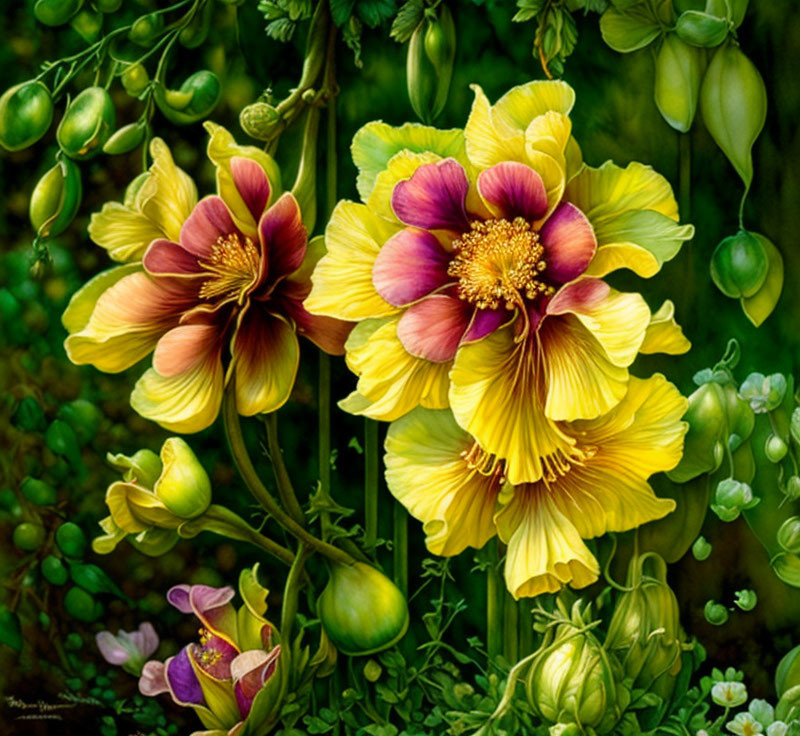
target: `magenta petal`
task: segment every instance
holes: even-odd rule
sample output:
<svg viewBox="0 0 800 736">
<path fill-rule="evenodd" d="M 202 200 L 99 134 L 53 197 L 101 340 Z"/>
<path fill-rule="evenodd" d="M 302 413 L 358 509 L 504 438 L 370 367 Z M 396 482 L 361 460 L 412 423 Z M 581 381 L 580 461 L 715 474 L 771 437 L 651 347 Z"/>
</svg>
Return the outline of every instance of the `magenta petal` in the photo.
<svg viewBox="0 0 800 736">
<path fill-rule="evenodd" d="M 544 258 L 547 264 L 546 274 L 549 279 L 562 284 L 574 279 L 586 270 L 595 253 L 597 244 L 593 228 L 584 214 L 574 205 L 568 202 L 562 202 L 556 208 L 544 224 L 540 231 L 540 241 L 544 249 Z"/>
<path fill-rule="evenodd" d="M 198 665 L 211 676 L 219 680 L 227 680 L 231 678 L 231 664 L 240 653 L 234 646 L 219 636 L 212 635 L 201 645 L 190 645 L 190 654 Z"/>
<path fill-rule="evenodd" d="M 188 592 L 192 610 L 199 616 L 205 615 L 210 611 L 219 607 L 223 606 L 231 601 L 235 595 L 235 591 L 232 587 L 228 586 L 217 588 L 205 585 L 193 585 Z"/>
<path fill-rule="evenodd" d="M 193 612 L 189 598 L 189 592 L 192 586 L 185 584 L 179 584 L 169 589 L 166 595 L 167 601 L 182 613 L 189 614 Z"/>
<path fill-rule="evenodd" d="M 165 239 L 159 239 L 153 241 L 147 249 L 143 258 L 144 268 L 153 275 L 167 275 L 190 276 L 207 273 L 199 265 L 197 257 L 190 253 L 179 244 Z"/>
<path fill-rule="evenodd" d="M 547 210 L 548 202 L 545 186 L 540 175 L 527 165 L 517 162 L 502 162 L 480 173 L 477 182 L 479 193 L 497 216 L 512 220 L 519 216 L 530 222 L 542 217 Z"/>
<path fill-rule="evenodd" d="M 392 207 L 397 217 L 405 224 L 429 230 L 442 229 L 464 232 L 469 226 L 465 205 L 469 185 L 466 174 L 462 166 L 452 158 L 420 166 L 409 179 L 398 183 L 392 192 Z"/>
<path fill-rule="evenodd" d="M 134 634 L 138 635 L 137 642 L 137 647 L 144 657 L 150 656 L 157 650 L 160 642 L 158 634 L 150 622 L 145 622 L 140 625 L 139 631 Z"/>
<path fill-rule="evenodd" d="M 235 156 L 230 161 L 232 177 L 235 185 L 245 204 L 248 208 L 255 222 L 259 221 L 269 199 L 270 193 L 270 183 L 264 170 L 258 163 L 251 159 L 243 157 Z"/>
<path fill-rule="evenodd" d="M 156 661 L 148 661 L 144 666 L 138 684 L 140 692 L 145 696 L 152 697 L 169 691 L 169 687 L 166 679 L 166 669 L 164 663 Z"/>
<path fill-rule="evenodd" d="M 471 310 L 465 302 L 457 298 L 444 295 L 433 295 L 409 307 L 398 322 L 397 331 L 398 338 L 410 354 L 434 362 L 445 362 L 453 358 L 470 319 Z"/>
<path fill-rule="evenodd" d="M 259 650 L 251 650 L 243 653 L 231 664 L 231 672 L 235 683 L 234 687 L 238 704 L 242 718 L 247 718 L 254 698 L 276 671 L 281 649 L 280 645 L 268 652 Z"/>
<path fill-rule="evenodd" d="M 259 230 L 264 255 L 265 267 L 269 273 L 269 277 L 272 282 L 297 270 L 305 259 L 307 244 L 307 232 L 302 222 L 300 208 L 294 196 L 287 192 L 279 198 L 277 202 L 265 212 L 259 224 Z"/>
<path fill-rule="evenodd" d="M 493 332 L 512 317 L 512 313 L 502 307 L 498 309 L 476 309 L 470 321 L 469 326 L 463 337 L 464 342 L 476 341 L 484 337 Z"/>
<path fill-rule="evenodd" d="M 204 705 L 204 699 L 201 686 L 196 675 L 192 664 L 189 659 L 188 647 L 184 647 L 177 655 L 166 661 L 165 666 L 167 683 L 175 701 L 182 705 Z"/>
<path fill-rule="evenodd" d="M 224 238 L 231 234 L 239 234 L 239 230 L 235 225 L 228 209 L 223 200 L 219 196 L 213 195 L 202 199 L 196 206 L 181 228 L 180 240 L 182 247 L 202 260 L 211 256 L 213 246 L 220 237 Z"/>
<path fill-rule="evenodd" d="M 552 315 L 562 314 L 595 305 L 607 297 L 610 287 L 602 280 L 595 278 L 583 278 L 578 281 L 568 284 L 560 289 L 547 305 L 546 313 Z"/>
<path fill-rule="evenodd" d="M 119 632 L 119 638 L 114 636 L 108 631 L 101 631 L 96 634 L 96 644 L 103 658 L 109 663 L 115 665 L 121 665 L 126 663 L 131 657 L 131 652 L 130 647 L 126 647 L 123 642 L 120 641 L 121 637 L 125 632 Z"/>
<path fill-rule="evenodd" d="M 378 292 L 386 301 L 395 306 L 405 306 L 427 295 L 452 280 L 447 273 L 450 257 L 433 234 L 424 230 L 406 228 L 390 238 L 381 249 L 373 267 L 373 282 Z"/>
</svg>

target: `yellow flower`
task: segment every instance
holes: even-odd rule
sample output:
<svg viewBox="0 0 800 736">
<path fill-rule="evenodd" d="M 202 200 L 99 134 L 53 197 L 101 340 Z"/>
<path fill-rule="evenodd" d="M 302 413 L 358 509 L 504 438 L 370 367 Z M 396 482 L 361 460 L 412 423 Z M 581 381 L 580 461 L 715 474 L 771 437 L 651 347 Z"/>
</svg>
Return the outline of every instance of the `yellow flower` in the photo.
<svg viewBox="0 0 800 736">
<path fill-rule="evenodd" d="M 572 89 L 563 82 L 547 81 L 515 87 L 492 106 L 479 88 L 464 130 L 442 131 L 414 124 L 395 128 L 370 122 L 354 137 L 353 156 L 359 170 L 358 189 L 364 204 L 340 202 L 326 229 L 326 252 L 312 275 L 313 286 L 305 305 L 309 312 L 358 322 L 345 347 L 348 365 L 359 378 L 356 391 L 339 405 L 347 411 L 391 422 L 417 407 L 451 409 L 457 423 L 489 453 L 505 459 L 505 475 L 513 484 L 532 483 L 586 459 L 586 453 L 560 423 L 596 418 L 612 410 L 627 392 L 629 367 L 639 352 L 684 352 L 690 346 L 674 320 L 670 301 L 653 315 L 641 295 L 612 290 L 600 277 L 624 266 L 645 277 L 654 275 L 693 233 L 693 227 L 678 225 L 677 206 L 668 182 L 649 167 L 634 163 L 623 169 L 609 162 L 597 169 L 583 166 L 579 149 L 571 135 Z"/>
<path fill-rule="evenodd" d="M 646 380 L 631 377 L 625 396 L 610 412 L 596 419 L 561 423 L 558 429 L 580 449 L 583 459 L 533 483 L 512 484 L 507 477 L 505 461 L 482 450 L 477 441 L 457 425 L 451 411 L 417 408 L 390 425 L 386 441 L 386 476 L 389 489 L 414 517 L 423 522 L 428 549 L 436 555 L 456 555 L 468 546 L 479 548 L 496 533 L 508 547 L 504 571 L 507 587 L 516 598 L 558 591 L 565 583 L 579 589 L 597 580 L 600 567 L 583 540 L 600 536 L 609 531 L 626 531 L 670 513 L 675 507 L 674 501 L 657 498 L 647 480 L 653 473 L 672 469 L 680 459 L 687 425 L 680 420 L 687 407 L 686 399 L 660 374 Z"/>
</svg>

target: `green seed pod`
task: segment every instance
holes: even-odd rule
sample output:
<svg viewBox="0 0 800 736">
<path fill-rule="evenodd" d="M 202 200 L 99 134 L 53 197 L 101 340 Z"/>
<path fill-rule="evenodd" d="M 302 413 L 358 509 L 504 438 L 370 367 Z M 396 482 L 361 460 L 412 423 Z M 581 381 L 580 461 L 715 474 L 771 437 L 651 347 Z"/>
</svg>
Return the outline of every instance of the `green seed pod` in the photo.
<svg viewBox="0 0 800 736">
<path fill-rule="evenodd" d="M 61 406 L 57 414 L 57 418 L 67 422 L 75 432 L 80 444 L 84 445 L 93 440 L 96 436 L 99 430 L 103 415 L 99 408 L 92 403 L 84 399 L 77 399 Z"/>
<path fill-rule="evenodd" d="M 128 34 L 129 40 L 136 44 L 146 48 L 151 46 L 163 30 L 164 26 L 163 18 L 161 14 L 151 13 L 140 17 L 134 22 Z"/>
<path fill-rule="evenodd" d="M 371 682 L 376 682 L 380 677 L 382 673 L 382 667 L 375 659 L 369 659 L 363 669 L 364 678 Z"/>
<path fill-rule="evenodd" d="M 40 81 L 28 81 L 14 86 L 5 91 L 0 98 L 0 143 L 7 151 L 18 151 L 28 147 L 43 137 L 52 123 L 54 111 L 50 90 Z"/>
<path fill-rule="evenodd" d="M 777 537 L 778 544 L 787 552 L 791 554 L 796 554 L 800 553 L 800 516 L 793 516 L 786 519 L 778 530 Z"/>
<path fill-rule="evenodd" d="M 735 235 L 723 239 L 716 247 L 711 260 L 711 276 L 716 286 L 729 298 L 752 297 L 763 285 L 767 275 L 769 264 L 766 252 L 757 238 L 747 231 L 742 230 Z"/>
<path fill-rule="evenodd" d="M 99 12 L 94 12 L 84 9 L 79 12 L 70 22 L 71 27 L 89 44 L 95 43 L 101 35 L 103 23 L 103 15 Z"/>
<path fill-rule="evenodd" d="M 342 653 L 355 656 L 375 653 L 391 646 L 402 638 L 408 628 L 409 614 L 405 598 L 391 580 L 371 565 L 361 562 L 350 564 L 332 563 L 329 581 L 318 599 L 318 615 L 329 638 Z"/>
<path fill-rule="evenodd" d="M 13 544 L 23 551 L 33 551 L 37 549 L 44 543 L 46 535 L 44 527 L 39 524 L 28 522 L 23 522 L 16 526 L 13 533 Z"/>
<path fill-rule="evenodd" d="M 779 698 L 790 689 L 800 684 L 800 644 L 791 650 L 781 659 L 776 670 L 775 677 L 775 685 L 777 694 Z"/>
<path fill-rule="evenodd" d="M 103 152 L 112 155 L 117 155 L 127 153 L 141 145 L 145 138 L 147 126 L 137 122 L 122 127 L 113 134 L 103 146 Z"/>
<path fill-rule="evenodd" d="M 782 438 L 772 433 L 765 441 L 764 453 L 767 459 L 773 463 L 779 463 L 786 455 L 788 451 L 788 447 Z"/>
<path fill-rule="evenodd" d="M 26 477 L 20 485 L 20 490 L 25 498 L 35 505 L 43 506 L 47 506 L 55 504 L 57 500 L 57 492 L 52 486 L 45 482 L 31 477 Z"/>
<path fill-rule="evenodd" d="M 98 10 L 103 13 L 111 13 L 115 12 L 120 9 L 122 4 L 122 0 L 95 0 L 95 5 Z"/>
<path fill-rule="evenodd" d="M 703 71 L 704 60 L 702 51 L 687 44 L 674 34 L 667 34 L 656 57 L 654 94 L 657 107 L 668 124 L 675 129 L 684 133 L 690 129 L 694 119 Z"/>
<path fill-rule="evenodd" d="M 155 93 L 156 104 L 167 119 L 176 124 L 189 124 L 204 119 L 211 113 L 218 103 L 221 97 L 222 89 L 219 79 L 213 72 L 206 70 L 196 72 L 186 79 L 178 90 L 168 90 L 162 84 L 157 87 Z"/>
<path fill-rule="evenodd" d="M 800 476 L 795 475 L 790 477 L 786 484 L 785 493 L 789 501 L 797 500 L 800 496 Z"/>
<path fill-rule="evenodd" d="M 38 0 L 34 7 L 34 15 L 38 21 L 45 25 L 52 26 L 57 26 L 62 25 L 68 22 L 72 16 L 76 14 L 82 5 L 83 0 Z"/>
<path fill-rule="evenodd" d="M 115 126 L 115 109 L 109 93 L 103 88 L 95 86 L 85 89 L 71 102 L 60 123 L 57 132 L 57 140 L 62 150 L 69 156 L 76 159 L 87 159 L 99 153 Z"/>
<path fill-rule="evenodd" d="M 757 606 L 757 595 L 754 590 L 748 589 L 744 589 L 735 592 L 735 605 L 744 611 L 751 611 Z"/>
<path fill-rule="evenodd" d="M 268 141 L 272 138 L 276 129 L 281 121 L 280 116 L 275 107 L 265 102 L 257 102 L 246 106 L 242 110 L 239 117 L 240 126 L 247 135 L 257 140 Z"/>
<path fill-rule="evenodd" d="M 416 28 L 409 41 L 406 66 L 408 96 L 414 111 L 422 121 L 428 123 L 432 122 L 441 110 L 436 107 L 440 95 L 437 71 L 427 53 L 425 41 L 427 34 L 433 22 L 426 16 Z M 442 45 L 441 38 L 444 30 L 441 26 L 432 31 L 431 48 L 436 49 Z"/>
<path fill-rule="evenodd" d="M 704 617 L 709 623 L 716 626 L 720 626 L 725 624 L 729 617 L 728 611 L 724 605 L 718 604 L 713 600 L 709 600 L 704 607 Z"/>
<path fill-rule="evenodd" d="M 752 63 L 736 45 L 728 43 L 715 52 L 704 77 L 700 94 L 700 107 L 706 128 L 740 175 L 746 187 L 750 185 L 753 176 L 752 147 L 766 120 L 767 102 L 766 89 L 761 75 Z"/>
<path fill-rule="evenodd" d="M 57 528 L 55 537 L 56 543 L 61 551 L 69 557 L 76 558 L 80 558 L 85 554 L 88 544 L 87 539 L 82 529 L 76 524 L 72 522 L 64 522 Z"/>
<path fill-rule="evenodd" d="M 696 560 L 701 561 L 705 561 L 710 555 L 712 551 L 712 545 L 703 536 L 699 536 L 692 546 L 692 553 Z"/>
<path fill-rule="evenodd" d="M 62 563 L 60 559 L 52 555 L 48 555 L 41 563 L 41 568 L 42 574 L 47 581 L 54 585 L 60 586 L 65 584 L 68 579 L 68 572 Z"/>
<path fill-rule="evenodd" d="M 64 601 L 65 608 L 70 615 L 78 620 L 86 623 L 90 623 L 97 619 L 102 613 L 102 608 L 92 595 L 78 587 L 72 587 L 67 591 Z"/>
<path fill-rule="evenodd" d="M 740 397 L 734 383 L 728 383 L 722 387 L 726 402 L 726 415 L 728 427 L 731 436 L 735 434 L 738 439 L 731 444 L 731 450 L 735 450 L 751 436 L 755 423 L 755 416 L 747 401 Z"/>
<path fill-rule="evenodd" d="M 726 40 L 729 30 L 729 25 L 726 19 L 703 12 L 689 10 L 680 15 L 676 24 L 676 33 L 684 42 L 693 46 L 709 48 L 718 46 Z"/>
<path fill-rule="evenodd" d="M 59 455 L 66 457 L 72 465 L 80 462 L 80 449 L 77 437 L 74 431 L 66 422 L 56 419 L 50 425 L 45 433 L 45 441 L 50 450 Z"/>
<path fill-rule="evenodd" d="M 182 29 L 179 35 L 179 41 L 185 48 L 192 49 L 199 47 L 207 38 L 210 27 L 214 4 L 211 2 L 206 2 L 200 12 L 196 12 L 190 23 Z"/>
<path fill-rule="evenodd" d="M 46 427 L 46 420 L 44 412 L 39 403 L 32 397 L 25 397 L 20 402 L 12 418 L 12 423 L 19 431 L 31 433 L 44 431 Z M 14 315 L 8 315 L 0 312 L 0 322 L 9 321 L 15 317 Z"/>
<path fill-rule="evenodd" d="M 32 226 L 41 238 L 55 237 L 64 232 L 73 221 L 80 207 L 82 196 L 82 181 L 79 167 L 68 157 L 58 157 L 57 163 L 39 180 L 31 196 L 29 207 L 29 215 Z"/>
<path fill-rule="evenodd" d="M 147 87 L 150 81 L 149 75 L 145 67 L 140 62 L 127 66 L 121 76 L 121 81 L 128 94 L 134 97 L 138 97 Z"/>
<path fill-rule="evenodd" d="M 436 74 L 437 89 L 431 113 L 431 121 L 439 116 L 446 104 L 453 72 L 456 46 L 456 31 L 452 15 L 448 7 L 442 4 L 439 8 L 439 14 L 438 18 L 430 22 L 426 31 L 424 41 L 425 52 Z"/>
</svg>

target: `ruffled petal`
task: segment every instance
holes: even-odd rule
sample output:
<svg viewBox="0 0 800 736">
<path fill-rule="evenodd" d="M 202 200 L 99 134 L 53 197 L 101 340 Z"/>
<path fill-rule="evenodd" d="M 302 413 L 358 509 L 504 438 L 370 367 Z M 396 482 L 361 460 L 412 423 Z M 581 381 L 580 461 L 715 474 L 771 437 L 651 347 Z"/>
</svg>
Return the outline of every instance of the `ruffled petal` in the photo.
<svg viewBox="0 0 800 736">
<path fill-rule="evenodd" d="M 474 447 L 474 440 L 456 424 L 451 412 L 446 410 L 429 410 L 418 407 L 390 425 L 385 442 L 386 481 L 390 491 L 408 510 L 411 515 L 423 522 L 427 547 L 432 554 L 448 556 L 459 554 L 468 546 L 480 548 L 495 534 L 493 517 L 500 486 L 498 476 L 484 474 L 469 466 L 464 456 Z"/>
<path fill-rule="evenodd" d="M 166 672 L 164 663 L 156 661 L 149 661 L 144 664 L 138 684 L 139 690 L 144 696 L 153 697 L 170 691 L 166 678 Z"/>
<path fill-rule="evenodd" d="M 123 665 L 135 654 L 132 650 L 131 646 L 113 635 L 108 631 L 100 631 L 95 636 L 95 641 L 98 649 L 105 660 L 109 663 L 115 665 Z"/>
<path fill-rule="evenodd" d="M 562 202 L 550 215 L 540 231 L 540 241 L 544 249 L 544 258 L 547 264 L 546 275 L 556 283 L 565 283 L 574 279 L 585 271 L 592 259 L 596 249 L 596 240 L 592 226 L 580 210 L 569 202 Z"/>
<path fill-rule="evenodd" d="M 231 214 L 222 198 L 212 194 L 200 201 L 181 229 L 180 242 L 184 249 L 200 259 L 206 259 L 211 256 L 213 247 L 219 238 L 224 238 L 234 233 L 238 234 L 238 230 L 233 221 Z"/>
<path fill-rule="evenodd" d="M 691 343 L 684 335 L 681 327 L 677 323 L 674 316 L 674 303 L 670 300 L 665 300 L 659 310 L 653 314 L 650 323 L 647 328 L 643 342 L 640 348 L 640 353 L 646 354 L 659 353 L 678 355 L 687 352 L 691 347 Z"/>
<path fill-rule="evenodd" d="M 354 322 L 348 322 L 330 317 L 312 314 L 307 311 L 300 300 L 286 298 L 279 301 L 281 307 L 280 312 L 291 318 L 295 325 L 297 333 L 312 341 L 315 345 L 330 355 L 343 355 L 345 343 L 354 326 Z"/>
<path fill-rule="evenodd" d="M 100 211 L 91 215 L 88 230 L 90 238 L 98 245 L 107 250 L 110 258 L 123 263 L 140 260 L 148 246 L 154 240 L 164 237 L 164 232 L 155 222 L 141 212 L 117 202 L 106 202 Z"/>
<path fill-rule="evenodd" d="M 85 328 L 89 322 L 98 300 L 101 295 L 125 276 L 142 270 L 141 264 L 134 263 L 121 266 L 117 266 L 97 274 L 86 283 L 72 296 L 68 305 L 61 318 L 62 324 L 69 333 L 79 332 Z"/>
<path fill-rule="evenodd" d="M 269 180 L 264 170 L 255 160 L 239 156 L 233 156 L 230 160 L 230 169 L 234 184 L 245 205 L 249 211 L 254 221 L 259 221 L 269 201 L 271 190 Z"/>
<path fill-rule="evenodd" d="M 413 228 L 404 228 L 388 240 L 378 254 L 373 270 L 373 282 L 377 291 L 383 299 L 395 306 L 404 306 L 420 299 L 453 280 L 447 273 L 450 257 L 433 234 L 427 231 Z"/>
<path fill-rule="evenodd" d="M 190 276 L 207 275 L 208 272 L 199 265 L 197 257 L 177 243 L 163 239 L 157 239 L 151 243 L 143 257 L 143 266 L 150 275 Z"/>
<path fill-rule="evenodd" d="M 527 165 L 510 161 L 496 164 L 480 173 L 477 182 L 478 189 L 483 199 L 496 216 L 512 220 L 520 216 L 531 223 L 544 215 L 548 207 L 547 194 L 541 176 Z"/>
<path fill-rule="evenodd" d="M 508 589 L 515 598 L 532 597 L 540 594 L 558 592 L 564 584 L 579 589 L 591 584 L 599 578 L 599 564 L 581 538 L 576 528 L 554 503 L 552 496 L 542 484 L 521 486 L 515 489 L 509 501 L 495 516 L 499 538 L 508 545 L 505 563 L 505 578 Z"/>
<path fill-rule="evenodd" d="M 300 209 L 293 195 L 287 191 L 264 214 L 259 224 L 259 231 L 264 255 L 265 267 L 271 283 L 290 274 L 300 267 L 306 255 L 307 239 L 307 232 L 303 224 Z"/>
<path fill-rule="evenodd" d="M 452 360 L 471 318 L 472 309 L 463 301 L 455 297 L 444 295 L 432 295 L 409 307 L 402 315 L 397 326 L 397 336 L 408 353 L 415 357 L 438 363 Z"/>
<path fill-rule="evenodd" d="M 198 355 L 206 354 L 218 348 L 220 337 L 218 326 L 213 324 L 185 324 L 173 328 L 162 337 L 157 344 L 153 356 L 153 367 L 158 374 L 165 378 L 173 377 L 191 369 L 195 363 Z"/>
<path fill-rule="evenodd" d="M 396 185 L 401 181 L 410 179 L 420 166 L 441 161 L 442 157 L 428 151 L 413 153 L 407 150 L 403 150 L 393 156 L 388 162 L 385 169 L 380 172 L 377 176 L 370 194 L 365 203 L 371 212 L 381 217 L 401 225 L 391 206 L 392 194 Z"/>
<path fill-rule="evenodd" d="M 405 224 L 429 230 L 441 229 L 459 232 L 465 232 L 469 226 L 465 205 L 469 185 L 463 166 L 454 159 L 446 159 L 439 162 L 419 166 L 409 180 L 398 182 L 392 194 L 392 208 L 399 220 Z"/>
<path fill-rule="evenodd" d="M 165 661 L 165 677 L 174 701 L 180 705 L 205 705 L 202 689 L 189 656 L 189 646 L 182 648 L 179 654 Z"/>
<path fill-rule="evenodd" d="M 395 313 L 397 309 L 384 300 L 377 292 L 373 283 L 373 267 L 381 248 L 391 236 L 398 232 L 400 227 L 372 214 L 365 205 L 344 201 L 336 206 L 327 225 L 325 236 L 326 253 L 318 263 L 312 275 L 312 289 L 304 304 L 308 312 L 349 320 L 358 320 L 374 317 L 380 317 Z"/>
<path fill-rule="evenodd" d="M 243 312 L 231 346 L 235 376 L 235 385 L 238 413 L 247 416 L 275 411 L 287 401 L 293 387 L 299 362 L 299 345 L 293 329 L 283 318 L 268 313 L 255 304 L 251 304 L 249 309 Z"/>
</svg>

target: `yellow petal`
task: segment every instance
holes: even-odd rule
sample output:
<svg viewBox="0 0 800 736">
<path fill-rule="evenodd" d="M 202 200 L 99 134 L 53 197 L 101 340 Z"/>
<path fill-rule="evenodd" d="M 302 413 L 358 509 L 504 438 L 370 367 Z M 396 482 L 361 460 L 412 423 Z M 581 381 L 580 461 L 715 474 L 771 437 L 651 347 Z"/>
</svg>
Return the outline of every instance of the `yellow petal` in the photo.
<svg viewBox="0 0 800 736">
<path fill-rule="evenodd" d="M 496 331 L 483 339 L 462 345 L 456 354 L 451 373 L 450 404 L 458 424 L 473 436 L 485 450 L 507 461 L 506 474 L 512 484 L 538 481 L 552 465 L 559 465 L 566 459 L 576 455 L 574 440 L 566 435 L 544 412 L 543 375 L 537 366 L 536 349 L 530 340 L 515 343 L 512 324 Z"/>
<path fill-rule="evenodd" d="M 599 565 L 570 520 L 561 513 L 546 489 L 540 485 L 516 487 L 508 503 L 497 513 L 495 520 L 499 536 L 508 546 L 505 563 L 505 578 L 507 586 L 514 598 L 531 597 L 544 593 L 555 593 L 567 584 L 574 588 L 584 588 L 599 578 Z"/>
<path fill-rule="evenodd" d="M 525 84 L 514 87 L 503 95 L 493 107 L 493 118 L 500 130 L 507 129 L 525 130 L 536 117 L 552 111 L 569 116 L 575 101 L 575 91 L 565 82 L 558 80 L 536 80 Z"/>
<path fill-rule="evenodd" d="M 602 277 L 618 269 L 627 268 L 643 278 L 648 278 L 658 273 L 661 267 L 659 260 L 648 250 L 633 243 L 624 242 L 622 243 L 607 243 L 599 246 L 585 273 L 586 276 Z"/>
<path fill-rule="evenodd" d="M 325 237 L 326 254 L 321 258 L 312 275 L 312 289 L 303 306 L 310 312 L 350 321 L 393 314 L 399 311 L 386 302 L 376 291 L 372 279 L 372 270 L 381 246 L 401 228 L 371 213 L 365 205 L 343 201 L 336 206 L 327 225 Z"/>
<path fill-rule="evenodd" d="M 149 244 L 154 240 L 165 236 L 159 226 L 147 216 L 118 202 L 106 202 L 100 211 L 91 215 L 88 230 L 90 238 L 98 245 L 107 250 L 110 258 L 118 262 L 140 261 Z"/>
<path fill-rule="evenodd" d="M 690 341 L 685 337 L 681 328 L 676 322 L 674 316 L 674 303 L 670 300 L 666 300 L 657 312 L 653 314 L 649 325 L 646 331 L 644 340 L 639 351 L 644 354 L 661 353 L 677 355 L 687 352 L 691 347 Z"/>
<path fill-rule="evenodd" d="M 62 317 L 62 324 L 69 333 L 79 332 L 86 327 L 101 295 L 125 276 L 143 269 L 141 264 L 135 263 L 115 267 L 102 272 L 94 276 L 73 295 Z"/>
<path fill-rule="evenodd" d="M 464 456 L 473 448 L 474 440 L 456 424 L 450 411 L 416 408 L 389 426 L 385 444 L 386 479 L 389 490 L 408 510 L 411 515 L 423 522 L 427 547 L 434 554 L 448 556 L 459 554 L 468 546 L 480 549 L 495 533 L 493 519 L 500 483 L 496 476 L 482 474 L 468 464 Z"/>
<path fill-rule="evenodd" d="M 378 320 L 368 320 L 355 326 L 346 344 L 346 361 L 351 370 L 359 376 L 356 392 L 340 402 L 339 406 L 346 411 L 385 421 L 392 421 L 419 405 L 439 409 L 447 407 L 448 372 L 452 363 L 435 363 L 412 356 L 406 351 L 397 337 L 397 317 Z"/>
</svg>

